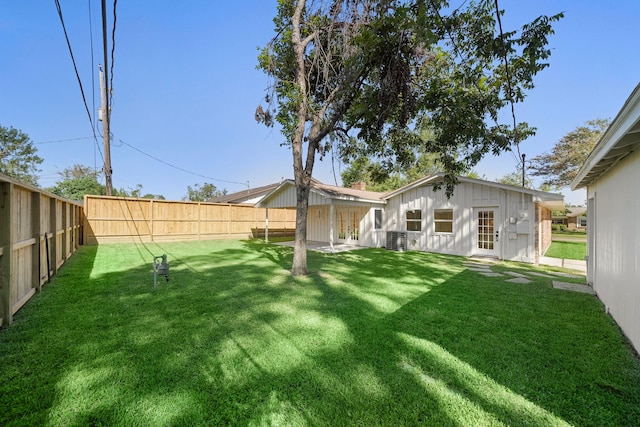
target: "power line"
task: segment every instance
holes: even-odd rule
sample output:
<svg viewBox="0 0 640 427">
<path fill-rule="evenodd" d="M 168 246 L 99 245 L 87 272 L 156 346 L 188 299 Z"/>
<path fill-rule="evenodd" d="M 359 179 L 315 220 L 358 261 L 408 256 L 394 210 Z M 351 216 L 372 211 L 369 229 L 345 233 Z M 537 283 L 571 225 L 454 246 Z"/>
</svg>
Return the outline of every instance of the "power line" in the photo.
<svg viewBox="0 0 640 427">
<path fill-rule="evenodd" d="M 95 98 L 95 73 L 92 71 L 95 70 L 94 45 L 93 40 L 93 22 L 91 10 L 91 0 L 87 0 L 88 2 L 89 26 L 90 37 L 89 38 L 90 42 L 91 64 L 92 101 L 92 111 L 95 112 L 96 111 Z M 96 134 L 97 126 L 97 122 L 92 129 L 94 141 L 95 142 L 94 149 L 94 170 L 97 170 L 96 147 L 104 163 L 104 157 L 100 148 Z"/>
<path fill-rule="evenodd" d="M 453 47 L 453 51 L 463 64 L 469 62 L 467 58 L 462 55 L 461 50 L 456 42 L 455 38 L 449 27 L 445 26 L 444 31 L 449 35 L 449 39 Z M 437 6 L 436 5 L 433 0 L 430 0 L 429 3 L 435 12 L 439 22 L 442 26 L 444 21 Z M 511 147 L 509 147 L 509 150 L 504 150 L 509 152 L 512 156 L 516 164 L 516 166 L 520 166 L 520 160 L 513 151 Z M 475 81 L 471 83 L 480 91 L 479 85 Z M 454 13 L 458 11 L 464 5 L 462 5 L 453 11 Z M 496 126 L 499 126 L 497 119 L 493 119 Z M 501 38 L 503 45 L 504 50 L 504 40 Z M 519 152 L 519 146 L 518 148 L 518 154 Z M 507 80 L 510 82 L 510 79 Z"/>
<path fill-rule="evenodd" d="M 187 170 L 178 166 L 176 166 L 158 158 L 120 139 L 118 140 L 125 145 L 161 163 L 173 168 L 192 175 L 204 178 L 209 180 L 231 184 L 237 184 L 245 186 L 248 186 L 247 182 L 239 182 L 219 179 L 207 176 Z"/>
<path fill-rule="evenodd" d="M 522 170 L 524 171 L 525 167 L 524 162 L 524 158 L 520 152 L 517 129 L 517 122 L 515 113 L 515 109 L 513 97 L 513 90 L 511 84 L 511 80 L 508 62 L 507 52 L 504 39 L 504 35 L 502 25 L 499 7 L 498 0 L 494 0 L 496 11 L 496 15 L 499 28 L 504 64 L 507 89 L 507 94 L 511 109 L 511 113 L 513 121 L 514 142 L 517 150 L 517 161 L 520 165 L 520 157 L 522 157 Z"/>
<path fill-rule="evenodd" d="M 114 0 L 113 7 L 113 24 L 111 38 L 112 42 L 111 49 L 111 56 L 110 73 L 111 71 L 109 87 L 112 89 L 109 95 L 109 104 L 112 105 L 113 95 L 113 89 L 114 67 L 114 63 L 115 41 L 115 37 L 117 17 L 117 12 L 116 14 L 117 6 L 117 0 Z"/>
<path fill-rule="evenodd" d="M 82 137 L 65 139 L 46 141 L 34 142 L 35 145 L 48 144 L 64 142 L 76 141 L 89 139 L 93 139 L 95 137 L 91 136 L 86 136 L 88 137 Z"/>
<path fill-rule="evenodd" d="M 62 26 L 66 41 L 73 65 L 77 79 L 80 89 L 83 101 L 88 117 L 92 130 L 94 129 L 93 120 L 90 112 L 88 106 L 82 83 L 77 67 L 76 63 L 70 42 L 66 28 L 59 0 L 54 0 L 60 21 Z"/>
</svg>

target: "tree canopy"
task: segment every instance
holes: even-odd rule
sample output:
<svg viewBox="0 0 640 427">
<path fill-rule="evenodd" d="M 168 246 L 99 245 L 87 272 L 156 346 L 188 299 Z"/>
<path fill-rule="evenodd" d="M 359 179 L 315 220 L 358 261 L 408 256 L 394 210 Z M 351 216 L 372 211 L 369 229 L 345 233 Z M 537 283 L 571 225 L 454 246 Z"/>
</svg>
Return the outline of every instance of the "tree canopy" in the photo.
<svg viewBox="0 0 640 427">
<path fill-rule="evenodd" d="M 16 179 L 32 185 L 37 186 L 38 182 L 37 172 L 39 172 L 38 165 L 42 163 L 43 159 L 37 155 L 37 149 L 26 133 L 11 127 L 5 127 L 0 125 L 0 172 L 10 176 Z"/>
<path fill-rule="evenodd" d="M 531 167 L 532 175 L 542 177 L 543 184 L 558 188 L 563 187 L 568 187 L 575 178 L 580 168 L 598 141 L 609 125 L 609 120 L 600 118 L 593 120 L 589 120 L 583 125 L 578 127 L 561 138 L 555 145 L 551 151 L 533 158 Z"/>
<path fill-rule="evenodd" d="M 47 189 L 48 191 L 71 200 L 83 200 L 85 195 L 106 195 L 106 187 L 98 181 L 102 173 L 91 167 L 75 163 L 72 167 L 66 168 L 59 173 L 61 179 L 52 187 Z M 142 195 L 143 185 L 137 184 L 135 189 L 114 188 L 112 195 L 118 197 L 131 197 L 157 199 L 164 200 L 164 196 L 147 193 L 148 194 Z"/>
<path fill-rule="evenodd" d="M 71 167 L 69 167 L 58 173 L 61 178 L 54 186 L 47 189 L 52 193 L 71 200 L 83 200 L 84 195 L 105 195 L 106 191 L 105 186 L 99 183 L 98 178 L 100 172 L 91 167 L 79 164 L 75 164 Z"/>
<path fill-rule="evenodd" d="M 521 187 L 522 185 L 522 174 L 521 169 L 518 171 L 516 171 L 505 174 L 504 176 L 497 180 L 497 182 L 504 184 Z M 533 183 L 529 177 L 525 175 L 525 188 L 534 189 Z"/>
<path fill-rule="evenodd" d="M 183 200 L 194 201 L 207 201 L 215 197 L 227 194 L 227 189 L 219 190 L 214 184 L 205 182 L 201 185 L 196 183 L 193 187 L 187 185 L 187 195 L 183 197 Z"/>
<path fill-rule="evenodd" d="M 277 14 L 274 20 L 276 36 L 259 53 L 259 67 L 274 80 L 263 104 L 256 109 L 256 119 L 269 126 L 279 122 L 286 142 L 292 150 L 297 197 L 296 233 L 292 271 L 293 275 L 306 274 L 306 225 L 310 184 L 316 155 L 323 157 L 333 144 L 338 144 L 347 158 L 357 158 L 363 154 L 385 158 L 389 164 L 407 165 L 414 161 L 416 148 L 424 144 L 424 152 L 435 153 L 446 174 L 446 193 L 452 194 L 456 175 L 471 169 L 487 153 L 500 153 L 534 132 L 526 123 L 499 124 L 499 112 L 511 102 L 522 102 L 527 91 L 533 88 L 533 77 L 548 65 L 548 36 L 553 33 L 551 24 L 563 15 L 540 16 L 517 31 L 503 32 L 498 20 L 505 11 L 495 11 L 496 1 L 483 0 L 467 3 L 455 10 L 442 0 L 279 0 Z M 413 131 L 417 123 L 427 123 L 434 136 L 425 142 Z"/>
</svg>

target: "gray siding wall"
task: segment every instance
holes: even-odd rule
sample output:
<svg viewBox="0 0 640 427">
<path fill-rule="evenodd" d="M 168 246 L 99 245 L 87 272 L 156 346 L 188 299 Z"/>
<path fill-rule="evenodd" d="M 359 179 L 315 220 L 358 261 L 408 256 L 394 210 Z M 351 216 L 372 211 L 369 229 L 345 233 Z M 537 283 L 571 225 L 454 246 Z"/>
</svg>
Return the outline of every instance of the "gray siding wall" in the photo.
<svg viewBox="0 0 640 427">
<path fill-rule="evenodd" d="M 588 277 L 599 297 L 636 349 L 640 350 L 640 257 L 638 253 L 640 245 L 640 194 L 637 190 L 640 186 L 640 152 L 634 152 L 607 173 L 589 186 L 587 194 L 589 207 L 587 218 L 589 222 L 587 228 L 589 247 Z"/>
</svg>

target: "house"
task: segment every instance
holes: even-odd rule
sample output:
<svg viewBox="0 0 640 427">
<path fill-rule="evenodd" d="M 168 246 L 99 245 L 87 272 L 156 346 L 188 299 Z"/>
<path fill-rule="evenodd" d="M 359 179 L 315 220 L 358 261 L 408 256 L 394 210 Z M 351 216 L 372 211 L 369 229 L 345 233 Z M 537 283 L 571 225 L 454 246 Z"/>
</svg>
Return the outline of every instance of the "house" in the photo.
<svg viewBox="0 0 640 427">
<path fill-rule="evenodd" d="M 334 244 L 348 244 L 370 247 L 384 247 L 400 250 L 418 250 L 466 256 L 487 256 L 504 259 L 535 263 L 551 243 L 551 211 L 564 208 L 563 195 L 549 193 L 460 176 L 453 195 L 449 200 L 443 190 L 434 191 L 434 185 L 443 183 L 443 173 L 423 178 L 392 192 L 384 193 L 326 185 L 314 180 L 310 191 L 307 231 L 307 240 L 328 243 L 332 248 Z M 295 183 L 288 179 L 264 197 L 256 206 L 271 209 L 294 209 L 296 204 Z"/>
<path fill-rule="evenodd" d="M 559 215 L 552 215 L 552 224 L 565 225 L 569 230 L 574 231 L 579 230 L 584 231 L 587 227 L 587 207 L 567 207 L 564 211 L 560 211 Z"/>
<path fill-rule="evenodd" d="M 640 240 L 640 125 L 640 83 L 634 90 L 590 154 L 572 183 L 572 189 L 587 188 L 588 223 L 587 242 L 587 279 L 608 311 L 631 341 L 636 350 L 640 350 L 640 259 L 639 254 Z"/>
</svg>

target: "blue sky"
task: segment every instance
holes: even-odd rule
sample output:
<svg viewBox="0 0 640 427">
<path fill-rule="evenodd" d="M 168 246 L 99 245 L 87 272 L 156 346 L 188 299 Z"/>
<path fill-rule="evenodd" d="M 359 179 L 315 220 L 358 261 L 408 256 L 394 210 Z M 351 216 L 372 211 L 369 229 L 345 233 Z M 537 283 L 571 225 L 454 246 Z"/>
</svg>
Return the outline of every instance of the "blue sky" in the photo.
<svg viewBox="0 0 640 427">
<path fill-rule="evenodd" d="M 188 186 L 209 181 L 232 192 L 245 188 L 263 185 L 293 176 L 290 150 L 279 145 L 283 140 L 277 129 L 268 129 L 254 122 L 253 113 L 270 81 L 255 68 L 258 49 L 272 37 L 276 1 L 213 2 L 196 0 L 185 2 L 138 2 L 122 1 L 118 2 L 113 85 L 112 125 L 113 143 L 111 150 L 114 187 L 132 189 L 141 183 L 144 193 L 162 194 L 169 199 L 182 199 Z M 613 118 L 640 79 L 637 28 L 640 16 L 640 3 L 636 0 L 601 1 L 537 0 L 502 0 L 499 5 L 507 11 L 503 23 L 508 31 L 540 15 L 565 11 L 566 17 L 555 25 L 556 33 L 551 39 L 551 66 L 538 76 L 535 87 L 523 104 L 516 105 L 516 117 L 538 128 L 538 134 L 520 145 L 528 159 L 551 149 L 561 137 L 591 118 Z M 101 167 L 102 157 L 91 137 L 92 133 L 54 2 L 26 2 L 22 0 L 0 1 L 0 125 L 16 127 L 29 135 L 43 158 L 40 186 L 51 186 L 58 180 L 57 172 L 76 163 Z M 59 1 L 91 112 L 100 104 L 97 68 L 102 61 L 100 1 Z M 516 169 L 513 156 L 506 154 L 498 157 L 488 156 L 475 169 L 487 179 L 496 179 Z M 316 163 L 314 177 L 333 185 L 344 166 L 327 159 Z M 565 192 L 567 203 L 583 203 L 584 192 Z M 145 155 L 132 147 L 194 174 L 172 168 Z M 91 56 L 91 36 L 94 50 L 93 64 Z"/>
</svg>

